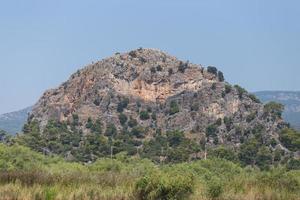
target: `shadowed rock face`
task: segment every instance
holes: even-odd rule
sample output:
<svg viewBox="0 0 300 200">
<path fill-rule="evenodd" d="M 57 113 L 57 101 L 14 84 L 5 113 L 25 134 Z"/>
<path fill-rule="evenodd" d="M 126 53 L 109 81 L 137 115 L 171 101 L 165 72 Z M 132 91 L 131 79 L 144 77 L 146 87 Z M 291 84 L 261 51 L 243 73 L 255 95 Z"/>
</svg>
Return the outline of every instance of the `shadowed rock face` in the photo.
<svg viewBox="0 0 300 200">
<path fill-rule="evenodd" d="M 187 136 L 199 140 L 204 137 L 209 143 L 213 144 L 213 140 L 208 136 L 204 136 L 208 126 L 217 122 L 216 131 L 219 143 L 239 145 L 241 137 L 251 137 L 250 131 L 260 125 L 265 131 L 264 140 L 278 139 L 278 129 L 285 125 L 281 119 L 265 113 L 262 104 L 253 100 L 247 92 L 242 92 L 219 79 L 217 73 L 211 72 L 201 66 L 182 61 L 159 50 L 147 49 L 139 49 L 125 54 L 118 54 L 87 66 L 73 74 L 69 80 L 57 88 L 45 92 L 33 109 L 30 119 L 39 121 L 42 128 L 47 124 L 48 120 L 52 119 L 71 122 L 74 114 L 78 115 L 82 130 L 86 135 L 90 131 L 85 128 L 88 118 L 101 120 L 104 128 L 110 123 L 114 123 L 119 131 L 125 127 L 119 122 L 119 115 L 121 111 L 129 118 L 137 119 L 138 124 L 146 128 L 145 138 L 151 138 L 158 129 L 164 132 L 177 129 L 185 132 Z M 140 115 L 141 111 L 146 111 L 150 117 L 141 119 Z M 123 109 L 118 109 L 123 102 L 127 102 Z"/>
</svg>

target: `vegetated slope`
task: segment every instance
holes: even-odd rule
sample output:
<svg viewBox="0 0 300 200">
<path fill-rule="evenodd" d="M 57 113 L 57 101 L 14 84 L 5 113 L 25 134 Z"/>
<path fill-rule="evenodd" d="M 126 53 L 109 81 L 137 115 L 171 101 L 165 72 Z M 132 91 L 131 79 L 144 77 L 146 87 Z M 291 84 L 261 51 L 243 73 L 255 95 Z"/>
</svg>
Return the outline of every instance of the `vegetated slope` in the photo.
<svg viewBox="0 0 300 200">
<path fill-rule="evenodd" d="M 283 113 L 283 118 L 288 122 L 294 127 L 299 130 L 300 128 L 300 92 L 288 91 L 261 91 L 259 92 L 255 92 L 256 95 L 264 102 L 268 102 L 273 101 L 278 102 L 284 105 L 285 109 Z"/>
<path fill-rule="evenodd" d="M 56 156 L 45 156 L 19 145 L 12 145 L 8 146 L 0 144 L 0 164 L 1 168 L 0 173 L 0 193 L 1 199 L 95 199 L 118 200 L 139 200 L 144 199 L 185 200 L 238 199 L 252 200 L 263 199 L 269 199 L 298 200 L 300 196 L 300 170 L 294 170 L 296 166 L 300 169 L 300 162 L 289 162 L 286 168 L 280 167 L 276 167 L 268 171 L 261 171 L 256 168 L 247 167 L 243 168 L 236 164 L 222 159 L 210 159 L 170 165 L 158 165 L 146 159 L 141 159 L 134 157 L 129 157 L 121 153 L 111 158 L 102 158 L 91 164 L 85 164 L 73 162 L 67 162 Z"/>
<path fill-rule="evenodd" d="M 235 156 L 243 160 L 245 164 L 255 164 L 259 162 L 259 155 L 268 156 L 268 163 L 274 161 L 275 151 L 279 156 L 286 155 L 290 151 L 283 147 L 279 139 L 279 132 L 287 125 L 281 118 L 282 106 L 277 104 L 269 104 L 265 106 L 255 97 L 239 86 L 232 86 L 224 81 L 223 73 L 212 67 L 205 68 L 188 62 L 184 62 L 159 50 L 147 49 L 139 49 L 128 53 L 119 54 L 89 65 L 73 74 L 69 80 L 57 88 L 45 92 L 33 109 L 28 124 L 24 127 L 25 135 L 23 139 L 24 143 L 39 151 L 62 154 L 68 159 L 80 160 L 86 162 L 93 161 L 100 157 L 124 151 L 131 155 L 137 155 L 150 158 L 159 162 L 176 162 L 205 157 L 207 150 L 211 150 L 222 145 L 229 148 L 233 153 L 242 148 L 243 154 Z"/>
<path fill-rule="evenodd" d="M 0 115 L 0 129 L 4 130 L 9 133 L 12 134 L 14 134 L 19 133 L 26 122 L 28 117 L 28 114 L 31 112 L 32 108 L 33 107 L 30 107 L 17 111 Z"/>
</svg>

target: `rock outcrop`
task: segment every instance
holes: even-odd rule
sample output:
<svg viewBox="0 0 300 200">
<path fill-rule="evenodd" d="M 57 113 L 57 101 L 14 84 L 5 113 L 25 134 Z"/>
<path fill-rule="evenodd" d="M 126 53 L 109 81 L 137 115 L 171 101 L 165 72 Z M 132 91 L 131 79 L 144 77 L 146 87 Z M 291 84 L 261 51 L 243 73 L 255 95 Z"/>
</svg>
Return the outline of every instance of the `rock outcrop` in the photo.
<svg viewBox="0 0 300 200">
<path fill-rule="evenodd" d="M 278 131 L 286 125 L 281 118 L 265 111 L 263 105 L 255 97 L 238 86 L 232 86 L 224 80 L 222 72 L 218 72 L 214 67 L 204 68 L 203 66 L 181 61 L 176 58 L 158 50 L 148 49 L 139 49 L 130 52 L 113 56 L 87 66 L 73 74 L 69 80 L 57 88 L 45 92 L 33 109 L 29 119 L 38 121 L 42 130 L 50 119 L 71 123 L 76 115 L 79 121 L 79 127 L 85 135 L 91 131 L 85 127 L 90 117 L 94 122 L 99 118 L 104 128 L 113 123 L 119 132 L 125 129 L 131 130 L 133 128 L 128 126 L 128 122 L 120 123 L 120 112 L 127 117 L 126 122 L 130 119 L 136 119 L 139 126 L 145 128 L 144 139 L 152 138 L 157 131 L 164 133 L 170 130 L 183 130 L 187 137 L 197 140 L 205 139 L 210 145 L 221 144 L 229 144 L 238 147 L 242 141 L 254 135 L 256 130 L 264 130 L 263 138 L 267 141 L 274 139 L 278 141 Z"/>
</svg>

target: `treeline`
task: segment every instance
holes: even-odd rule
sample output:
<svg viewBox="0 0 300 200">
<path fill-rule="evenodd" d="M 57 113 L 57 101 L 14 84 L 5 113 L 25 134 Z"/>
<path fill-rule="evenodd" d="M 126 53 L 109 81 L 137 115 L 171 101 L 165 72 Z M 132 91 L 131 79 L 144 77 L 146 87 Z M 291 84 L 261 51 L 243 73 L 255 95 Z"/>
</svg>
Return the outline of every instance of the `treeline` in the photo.
<svg viewBox="0 0 300 200">
<path fill-rule="evenodd" d="M 51 119 L 42 132 L 37 122 L 33 121 L 24 126 L 24 134 L 12 139 L 12 143 L 17 143 L 29 147 L 34 150 L 48 155 L 55 154 L 59 155 L 70 161 L 79 161 L 84 163 L 93 162 L 100 158 L 106 157 L 110 157 L 124 151 L 130 156 L 136 156 L 149 159 L 157 164 L 176 163 L 191 161 L 204 158 L 206 154 L 208 158 L 215 157 L 229 160 L 242 166 L 256 166 L 263 170 L 267 170 L 273 166 L 286 165 L 294 169 L 300 169 L 300 160 L 294 159 L 293 152 L 300 151 L 300 133 L 292 129 L 283 129 L 280 134 L 279 140 L 274 139 L 270 140 L 265 138 L 263 126 L 257 125 L 248 133 L 251 137 L 244 139 L 240 138 L 240 144 L 239 148 L 236 147 L 220 145 L 216 142 L 214 146 L 207 145 L 207 139 L 216 137 L 215 128 L 220 121 L 208 126 L 206 130 L 206 137 L 198 141 L 186 137 L 184 133 L 180 131 L 171 131 L 164 133 L 158 130 L 152 139 L 144 140 L 146 129 L 137 125 L 136 120 L 130 118 L 126 120 L 131 129 L 125 129 L 119 132 L 113 124 L 109 124 L 104 131 L 100 120 L 92 121 L 90 118 L 87 122 L 86 127 L 91 132 L 85 135 L 81 130 L 77 128 L 78 122 L 75 115 L 71 125 L 64 122 L 58 122 Z M 279 142 L 285 146 L 290 152 L 284 150 L 280 147 Z M 224 118 L 224 124 L 230 124 L 230 119 Z M 120 116 L 120 120 L 125 121 L 125 117 Z M 247 137 L 247 134 L 241 134 L 241 137 Z"/>
</svg>

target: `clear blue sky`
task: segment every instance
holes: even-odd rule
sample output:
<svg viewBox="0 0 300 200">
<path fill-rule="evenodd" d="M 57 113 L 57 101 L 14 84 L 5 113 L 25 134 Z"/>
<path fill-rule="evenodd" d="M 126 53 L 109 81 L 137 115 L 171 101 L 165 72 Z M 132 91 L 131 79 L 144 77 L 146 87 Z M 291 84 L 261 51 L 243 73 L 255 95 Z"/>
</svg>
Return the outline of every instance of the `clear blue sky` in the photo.
<svg viewBox="0 0 300 200">
<path fill-rule="evenodd" d="M 115 52 L 122 52 L 140 47 L 159 48 L 184 60 L 189 60 L 194 63 L 216 66 L 223 71 L 227 80 L 234 84 L 239 84 L 250 91 L 265 90 L 300 90 L 300 1 L 296 0 L 168 0 L 78 0 L 25 0 L 8 0 L 0 2 L 0 113 L 16 110 L 34 104 L 41 95 L 45 89 L 56 87 L 79 68 L 87 64 L 111 55 Z"/>
</svg>

